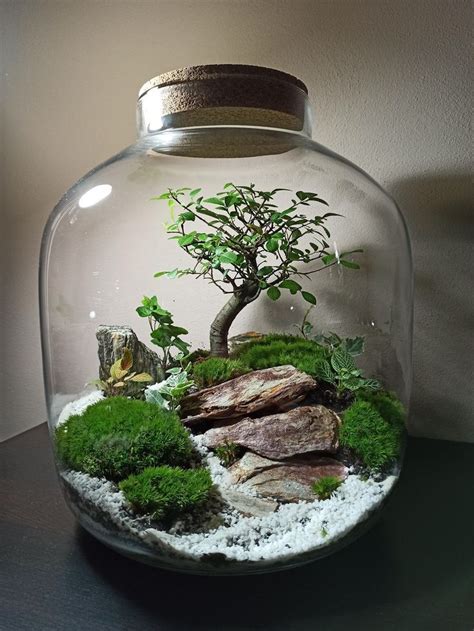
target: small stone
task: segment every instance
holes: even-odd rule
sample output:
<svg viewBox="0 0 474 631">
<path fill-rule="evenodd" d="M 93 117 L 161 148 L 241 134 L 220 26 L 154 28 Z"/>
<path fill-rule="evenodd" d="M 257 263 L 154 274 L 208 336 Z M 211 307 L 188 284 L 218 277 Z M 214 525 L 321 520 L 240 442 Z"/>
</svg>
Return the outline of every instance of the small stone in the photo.
<svg viewBox="0 0 474 631">
<path fill-rule="evenodd" d="M 151 375 L 155 381 L 161 381 L 163 378 L 160 367 L 160 363 L 158 355 L 144 344 L 140 342 L 131 327 L 124 325 L 100 325 L 96 331 L 96 336 L 98 343 L 99 369 L 99 379 L 106 380 L 110 375 L 110 369 L 114 362 L 122 357 L 125 348 L 130 349 L 133 359 L 133 371 L 138 373 L 145 372 Z"/>
<path fill-rule="evenodd" d="M 257 473 L 266 469 L 281 465 L 280 462 L 268 459 L 248 451 L 242 457 L 242 458 L 229 467 L 228 471 L 231 476 L 233 482 L 237 484 L 244 482 Z"/>
<path fill-rule="evenodd" d="M 227 420 L 230 424 L 236 419 L 266 410 L 278 410 L 285 409 L 303 400 L 310 391 L 316 388 L 317 384 L 313 378 L 290 365 L 254 371 L 223 383 L 197 392 L 184 397 L 181 403 L 181 412 L 184 418 L 184 425 L 191 425 L 206 420 Z"/>
<path fill-rule="evenodd" d="M 223 499 L 230 505 L 245 516 L 252 516 L 261 517 L 275 511 L 278 507 L 277 502 L 248 495 L 232 489 L 227 489 L 220 488 L 220 493 Z"/>
<path fill-rule="evenodd" d="M 338 435 L 340 420 L 335 413 L 321 405 L 298 407 L 282 413 L 256 418 L 246 418 L 232 425 L 210 429 L 204 434 L 203 443 L 209 448 L 214 448 L 226 442 L 234 443 L 264 457 L 277 460 L 312 452 L 320 452 L 335 453 L 339 448 Z"/>
</svg>

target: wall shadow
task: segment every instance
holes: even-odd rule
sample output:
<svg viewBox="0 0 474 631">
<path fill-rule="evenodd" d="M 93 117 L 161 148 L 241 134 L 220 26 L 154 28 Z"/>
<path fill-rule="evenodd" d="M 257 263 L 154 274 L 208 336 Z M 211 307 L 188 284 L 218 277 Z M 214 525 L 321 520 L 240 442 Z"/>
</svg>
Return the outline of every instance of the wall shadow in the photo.
<svg viewBox="0 0 474 631">
<path fill-rule="evenodd" d="M 474 231 L 471 176 L 467 174 L 442 173 L 418 176 L 394 182 L 388 189 L 396 200 L 406 217 L 412 240 L 415 274 L 414 357 L 414 377 L 410 424 L 409 429 L 413 434 L 435 438 L 474 441 L 472 385 L 474 346 L 473 342 L 474 308 L 473 258 Z"/>
</svg>

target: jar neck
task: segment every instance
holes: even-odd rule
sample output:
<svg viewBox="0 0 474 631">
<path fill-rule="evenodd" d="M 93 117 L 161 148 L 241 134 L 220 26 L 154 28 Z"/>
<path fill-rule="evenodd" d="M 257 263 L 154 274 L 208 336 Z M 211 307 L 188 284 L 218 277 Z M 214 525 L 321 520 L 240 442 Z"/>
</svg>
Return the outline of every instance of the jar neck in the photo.
<svg viewBox="0 0 474 631">
<path fill-rule="evenodd" d="M 288 93 L 279 95 L 265 106 L 261 105 L 262 97 L 260 92 L 258 107 L 253 106 L 252 99 L 247 97 L 239 101 L 230 95 L 228 102 L 223 102 L 221 97 L 218 103 L 213 102 L 212 96 L 201 90 L 201 86 L 197 81 L 190 99 L 188 83 L 186 95 L 180 94 L 180 86 L 173 85 L 152 87 L 139 97 L 137 104 L 137 132 L 140 139 L 166 130 L 209 127 L 254 127 L 280 130 L 310 137 L 312 130 L 312 113 L 307 94 L 295 87 Z M 232 88 L 235 89 L 235 79 Z"/>
</svg>

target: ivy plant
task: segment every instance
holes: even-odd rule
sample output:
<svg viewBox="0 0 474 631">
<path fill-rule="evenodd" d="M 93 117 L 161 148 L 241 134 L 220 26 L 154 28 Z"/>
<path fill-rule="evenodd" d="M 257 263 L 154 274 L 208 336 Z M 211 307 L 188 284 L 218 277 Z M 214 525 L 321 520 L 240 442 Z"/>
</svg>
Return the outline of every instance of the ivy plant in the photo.
<svg viewBox="0 0 474 631">
<path fill-rule="evenodd" d="M 193 190 L 186 188 L 172 189 L 152 199 L 167 200 L 172 213 L 172 221 L 166 226 L 170 237 L 195 261 L 192 267 L 157 272 L 156 277 L 165 275 L 172 278 L 190 275 L 205 279 L 230 297 L 215 317 L 210 328 L 210 351 L 213 356 L 228 357 L 228 333 L 232 323 L 245 306 L 254 301 L 264 292 L 274 302 L 285 292 L 300 296 L 311 305 L 317 304 L 315 294 L 305 290 L 295 277 L 310 278 L 313 274 L 337 264 L 356 270 L 360 266 L 347 258 L 360 249 L 334 255 L 330 250 L 330 233 L 326 225 L 329 217 L 341 216 L 335 213 L 302 213 L 303 207 L 328 206 L 327 202 L 314 192 L 296 191 L 289 202 L 282 204 L 275 203 L 288 189 L 278 188 L 268 191 L 256 190 L 255 185 L 236 185 L 229 182 L 214 196 L 204 198 L 199 187 Z M 175 208 L 180 210 L 175 216 Z"/>
<path fill-rule="evenodd" d="M 171 313 L 160 306 L 156 296 L 149 297 L 144 296 L 142 303 L 136 310 L 139 316 L 147 318 L 151 329 L 151 339 L 152 343 L 161 349 L 160 365 L 162 380 L 164 380 L 169 369 L 174 366 L 181 357 L 186 354 L 190 345 L 179 337 L 188 333 L 187 329 L 175 325 L 173 321 L 173 317 Z M 174 350 L 178 350 L 178 356 L 173 355 Z"/>
</svg>

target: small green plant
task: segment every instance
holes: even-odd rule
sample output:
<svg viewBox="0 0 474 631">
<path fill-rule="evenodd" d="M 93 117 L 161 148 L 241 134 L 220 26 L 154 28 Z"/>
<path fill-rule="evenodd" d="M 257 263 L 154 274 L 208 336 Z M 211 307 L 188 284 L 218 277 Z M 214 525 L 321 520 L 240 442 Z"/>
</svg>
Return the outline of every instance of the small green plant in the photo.
<svg viewBox="0 0 474 631">
<path fill-rule="evenodd" d="M 130 393 L 136 394 L 142 390 L 145 384 L 153 381 L 153 377 L 145 372 L 138 373 L 130 371 L 133 366 L 133 357 L 131 352 L 128 348 L 124 348 L 122 357 L 111 366 L 109 376 L 106 380 L 96 380 L 92 383 L 98 386 L 104 393 L 106 397 L 119 396 L 123 396 Z M 142 384 L 139 386 L 131 389 L 131 384 Z"/>
<path fill-rule="evenodd" d="M 55 443 L 58 456 L 63 466 L 95 476 L 117 481 L 151 466 L 170 465 L 188 466 L 195 454 L 189 435 L 176 414 L 144 401 L 114 397 L 97 402 L 88 407 L 82 415 L 73 415 L 64 423 L 58 426 L 55 433 Z"/>
<path fill-rule="evenodd" d="M 188 352 L 189 344 L 179 337 L 188 333 L 186 329 L 176 326 L 173 322 L 173 317 L 171 313 L 160 306 L 156 296 L 149 297 L 145 296 L 142 301 L 142 304 L 136 310 L 139 316 L 149 319 L 148 320 L 151 331 L 151 340 L 154 345 L 158 346 L 161 350 L 160 366 L 162 374 L 162 380 L 164 380 L 169 369 L 176 366 L 179 360 Z M 179 350 L 179 356 L 173 357 L 173 349 Z"/>
<path fill-rule="evenodd" d="M 343 350 L 353 357 L 360 355 L 364 352 L 365 343 L 364 338 L 360 336 L 353 338 L 342 338 L 334 332 L 330 332 L 326 335 L 322 334 L 313 337 L 315 341 L 325 346 L 331 353 L 337 350 Z"/>
<path fill-rule="evenodd" d="M 219 459 L 222 465 L 228 467 L 235 463 L 239 458 L 241 450 L 240 446 L 234 443 L 226 441 L 224 444 L 218 445 L 215 449 L 215 454 Z"/>
<path fill-rule="evenodd" d="M 326 225 L 328 218 L 340 216 L 336 213 L 315 214 L 300 212 L 305 207 L 315 207 L 329 204 L 314 192 L 297 191 L 293 194 L 288 189 L 278 188 L 268 191 L 256 190 L 255 185 L 236 185 L 230 182 L 223 185 L 223 190 L 208 198 L 202 197 L 200 187 L 193 190 L 184 187 L 166 192 L 152 199 L 167 201 L 172 213 L 171 222 L 166 228 L 171 237 L 195 262 L 192 267 L 158 272 L 155 276 L 166 276 L 173 278 L 190 275 L 205 279 L 230 297 L 216 316 L 210 327 L 210 351 L 213 356 L 228 357 L 228 333 L 233 322 L 240 312 L 264 292 L 272 300 L 278 300 L 286 290 L 292 295 L 299 295 L 310 304 L 316 304 L 316 297 L 297 282 L 294 277 L 310 278 L 314 274 L 333 265 L 338 265 L 357 270 L 360 266 L 347 257 L 362 250 L 341 253 L 330 253 L 330 233 Z M 173 214 L 175 205 L 181 210 L 177 217 Z M 318 263 L 317 267 L 311 268 L 312 263 Z"/>
<path fill-rule="evenodd" d="M 219 357 L 212 357 L 203 361 L 195 363 L 193 367 L 193 377 L 196 383 L 199 387 L 204 388 L 214 385 L 219 384 L 249 372 L 250 370 L 244 363 L 238 360 Z"/>
<path fill-rule="evenodd" d="M 187 370 L 180 367 L 176 367 L 168 370 L 169 377 L 163 381 L 147 388 L 145 391 L 145 399 L 149 402 L 158 405 L 164 409 L 176 412 L 180 411 L 180 401 L 189 391 L 194 385 L 194 381 L 189 379 Z"/>
<path fill-rule="evenodd" d="M 201 506 L 207 499 L 212 486 L 212 479 L 207 469 L 190 469 L 186 470 L 165 466 L 147 468 L 138 474 L 129 476 L 118 485 L 136 512 L 150 515 L 155 519 L 162 521 L 168 521 Z"/>
<path fill-rule="evenodd" d="M 342 484 L 343 480 L 335 476 L 324 476 L 317 480 L 312 484 L 312 489 L 319 500 L 325 500 L 329 499 L 338 488 Z"/>
<path fill-rule="evenodd" d="M 311 339 L 314 327 L 312 323 L 308 319 L 311 312 L 315 305 L 311 305 L 306 311 L 303 318 L 301 325 L 294 325 L 297 330 L 301 336 L 305 339 Z"/>
<path fill-rule="evenodd" d="M 346 391 L 354 392 L 364 390 L 376 390 L 380 388 L 380 384 L 377 380 L 364 378 L 361 371 L 357 367 L 351 354 L 343 346 L 339 346 L 330 354 L 330 358 L 322 361 L 318 364 L 317 375 L 322 379 L 336 388 L 336 391 L 339 397 Z"/>
<path fill-rule="evenodd" d="M 340 430 L 340 444 L 350 448 L 358 455 L 366 466 L 371 469 L 379 469 L 387 465 L 399 456 L 400 451 L 402 432 L 401 427 L 385 420 L 374 405 L 365 400 L 357 400 L 343 413 L 343 420 Z"/>
</svg>

